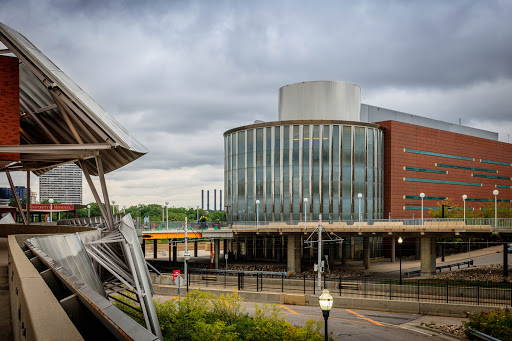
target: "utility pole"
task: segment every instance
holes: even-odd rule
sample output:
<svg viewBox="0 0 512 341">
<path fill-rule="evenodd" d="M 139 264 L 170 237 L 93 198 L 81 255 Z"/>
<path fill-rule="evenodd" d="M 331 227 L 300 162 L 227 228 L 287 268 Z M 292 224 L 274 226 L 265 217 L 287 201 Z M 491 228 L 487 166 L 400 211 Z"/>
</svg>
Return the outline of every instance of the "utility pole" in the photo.
<svg viewBox="0 0 512 341">
<path fill-rule="evenodd" d="M 321 267 L 322 259 L 322 217 L 320 213 L 319 215 L 318 236 L 318 261 L 317 265 L 318 275 L 318 292 L 320 293 L 322 290 L 322 280 L 321 282 L 322 265 Z"/>
</svg>

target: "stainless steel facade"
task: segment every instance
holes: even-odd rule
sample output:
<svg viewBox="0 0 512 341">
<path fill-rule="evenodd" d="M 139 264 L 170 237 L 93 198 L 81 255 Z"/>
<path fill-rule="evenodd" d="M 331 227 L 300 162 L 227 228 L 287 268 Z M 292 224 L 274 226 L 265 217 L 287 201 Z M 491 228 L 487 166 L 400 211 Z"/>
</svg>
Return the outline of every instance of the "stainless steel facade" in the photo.
<svg viewBox="0 0 512 341">
<path fill-rule="evenodd" d="M 310 81 L 285 85 L 279 89 L 279 121 L 292 120 L 316 119 L 329 120 L 360 121 L 360 112 L 361 90 L 358 85 L 339 81 Z"/>
<path fill-rule="evenodd" d="M 383 218 L 383 131 L 375 124 L 341 121 L 315 120 L 304 120 L 300 121 L 282 121 L 254 124 L 233 129 L 224 133 L 225 161 L 225 179 L 224 184 L 225 205 L 229 206 L 228 219 L 235 221 L 255 221 L 257 209 L 259 221 L 288 221 L 295 222 L 304 220 L 304 210 L 306 210 L 308 221 L 317 219 L 320 213 L 324 220 L 338 220 L 357 219 L 359 210 L 359 201 L 357 194 L 362 192 L 361 209 L 363 219 L 374 219 Z M 304 205 L 304 198 L 308 198 L 308 203 Z"/>
</svg>

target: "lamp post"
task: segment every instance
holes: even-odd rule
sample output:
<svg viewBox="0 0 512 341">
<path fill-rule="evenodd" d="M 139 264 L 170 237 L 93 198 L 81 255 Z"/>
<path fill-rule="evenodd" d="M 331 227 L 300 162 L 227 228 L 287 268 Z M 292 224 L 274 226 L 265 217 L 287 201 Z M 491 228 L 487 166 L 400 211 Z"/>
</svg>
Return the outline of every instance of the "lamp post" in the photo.
<svg viewBox="0 0 512 341">
<path fill-rule="evenodd" d="M 162 207 L 162 224 L 165 220 L 164 214 L 165 210 L 165 205 L 160 206 Z"/>
<path fill-rule="evenodd" d="M 322 311 L 325 322 L 325 340 L 327 341 L 328 339 L 328 321 L 329 313 L 332 307 L 333 303 L 333 298 L 329 293 L 328 289 L 324 289 L 322 293 L 319 297 L 319 304 Z"/>
<path fill-rule="evenodd" d="M 423 202 L 425 195 L 426 194 L 422 192 L 421 194 L 420 192 L 421 202 L 421 223 L 422 227 L 424 225 L 423 216 L 424 207 Z"/>
<path fill-rule="evenodd" d="M 90 212 L 91 206 L 89 205 L 87 205 L 88 212 L 88 216 L 90 219 Z"/>
<path fill-rule="evenodd" d="M 123 205 L 123 212 L 125 215 L 126 211 L 126 207 L 127 206 Z"/>
<path fill-rule="evenodd" d="M 166 229 L 168 229 L 168 206 L 169 202 L 167 201 L 165 202 L 166 212 Z"/>
<path fill-rule="evenodd" d="M 199 217 L 198 212 L 199 206 L 197 206 L 196 209 L 197 220 L 199 224 Z"/>
<path fill-rule="evenodd" d="M 308 204 L 308 198 L 304 198 L 303 200 L 304 204 L 304 218 L 305 230 L 306 228 L 307 217 L 306 212 L 306 207 Z"/>
<path fill-rule="evenodd" d="M 499 193 L 499 191 L 494 189 L 493 194 L 495 197 L 495 229 L 497 229 L 497 196 Z"/>
<path fill-rule="evenodd" d="M 52 205 L 54 201 L 53 199 L 49 199 L 50 207 L 50 222 L 52 222 Z"/>
<path fill-rule="evenodd" d="M 401 250 L 401 246 L 403 242 L 402 236 L 401 238 L 400 236 L 398 240 L 399 246 L 399 251 L 400 267 L 400 285 L 402 285 L 402 264 L 401 257 L 402 259 Z"/>
<path fill-rule="evenodd" d="M 462 197 L 464 206 L 464 210 L 463 217 L 464 217 L 463 219 L 465 225 L 466 208 L 465 207 L 466 207 L 465 200 L 467 199 L 467 195 L 464 194 Z"/>
<path fill-rule="evenodd" d="M 112 200 L 112 213 L 114 216 L 115 212 L 115 205 L 116 201 L 114 200 Z"/>
<path fill-rule="evenodd" d="M 361 203 L 362 193 L 358 193 L 357 195 L 359 203 L 359 220 L 358 218 L 359 224 L 359 230 L 361 227 L 361 217 L 362 219 L 361 210 Z"/>
<path fill-rule="evenodd" d="M 188 224 L 187 217 L 185 217 L 185 233 L 184 242 L 185 246 L 184 257 L 184 272 L 187 290 L 188 293 L 188 284 L 189 286 L 188 277 L 188 262 L 190 258 L 190 254 L 188 252 L 188 238 L 187 234 L 188 230 Z"/>
<path fill-rule="evenodd" d="M 256 213 L 257 217 L 257 232 L 259 232 L 259 207 L 260 201 L 258 200 L 256 200 L 257 212 L 256 211 L 257 215 Z"/>
</svg>

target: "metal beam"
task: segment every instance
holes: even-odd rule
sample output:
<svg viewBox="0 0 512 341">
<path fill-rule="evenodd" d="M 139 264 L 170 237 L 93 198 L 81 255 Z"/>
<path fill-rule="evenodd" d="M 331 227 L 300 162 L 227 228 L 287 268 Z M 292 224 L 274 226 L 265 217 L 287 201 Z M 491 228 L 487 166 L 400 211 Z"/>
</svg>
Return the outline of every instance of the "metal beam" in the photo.
<svg viewBox="0 0 512 341">
<path fill-rule="evenodd" d="M 60 112 L 69 129 L 71 130 L 72 134 L 75 138 L 76 140 L 79 144 L 83 144 L 83 142 L 81 138 L 75 128 L 68 115 L 66 111 L 66 108 L 61 108 Z M 59 102 L 60 103 L 59 99 L 55 98 L 57 97 L 52 94 L 54 93 L 50 93 L 55 102 Z"/>
<path fill-rule="evenodd" d="M 0 145 L 0 153 L 65 153 L 70 153 L 73 151 L 81 151 L 102 150 L 111 149 L 112 147 L 111 145 L 104 143 L 96 143 L 92 144 L 60 144 L 56 145 L 52 144 L 24 145 Z"/>
<path fill-rule="evenodd" d="M 0 52 L 0 54 L 6 54 L 13 53 L 8 49 L 1 49 Z"/>
<path fill-rule="evenodd" d="M 102 160 L 100 155 L 97 155 L 95 158 L 98 172 L 98 176 L 100 180 L 100 184 L 102 189 L 102 192 L 105 202 L 106 209 L 108 216 L 107 216 L 110 222 L 111 232 L 114 228 L 114 225 L 113 216 L 112 212 L 110 208 L 110 202 L 108 192 L 104 175 Z"/>
<path fill-rule="evenodd" d="M 9 171 L 6 172 L 6 173 L 11 189 L 13 195 L 18 209 L 20 215 L 21 215 L 23 222 L 24 225 L 28 225 L 27 222 L 26 218 L 23 213 L 22 209 L 17 193 L 16 193 L 14 184 L 12 180 L 12 178 Z"/>
<path fill-rule="evenodd" d="M 30 222 L 30 201 L 31 195 L 30 190 L 31 192 L 30 179 L 30 172 L 31 171 L 27 170 L 27 190 L 26 209 L 26 215 L 28 223 L 27 224 L 31 223 Z"/>
<path fill-rule="evenodd" d="M 110 221 L 109 221 L 107 213 L 106 213 L 97 191 L 91 178 L 89 171 L 82 161 L 79 161 L 80 165 L 86 179 L 97 204 L 109 230 L 113 230 L 113 226 L 110 225 Z"/>
</svg>

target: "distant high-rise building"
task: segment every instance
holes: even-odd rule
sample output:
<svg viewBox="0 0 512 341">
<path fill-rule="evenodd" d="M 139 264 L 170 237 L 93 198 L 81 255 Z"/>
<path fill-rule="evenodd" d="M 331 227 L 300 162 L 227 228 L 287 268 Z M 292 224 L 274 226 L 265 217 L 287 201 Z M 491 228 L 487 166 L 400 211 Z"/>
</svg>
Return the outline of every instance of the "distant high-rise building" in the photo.
<svg viewBox="0 0 512 341">
<path fill-rule="evenodd" d="M 73 163 L 68 163 L 55 168 L 40 176 L 39 181 L 39 196 L 41 202 L 51 198 L 58 202 L 65 204 L 82 204 L 82 172 L 80 168 Z"/>
<path fill-rule="evenodd" d="M 11 188 L 7 187 L 3 187 L 1 188 L 0 189 L 0 199 L 9 199 L 14 198 L 14 196 L 11 190 Z M 24 186 L 15 186 L 15 190 L 17 195 L 20 200 L 25 199 L 26 199 L 27 195 L 27 188 Z"/>
</svg>

